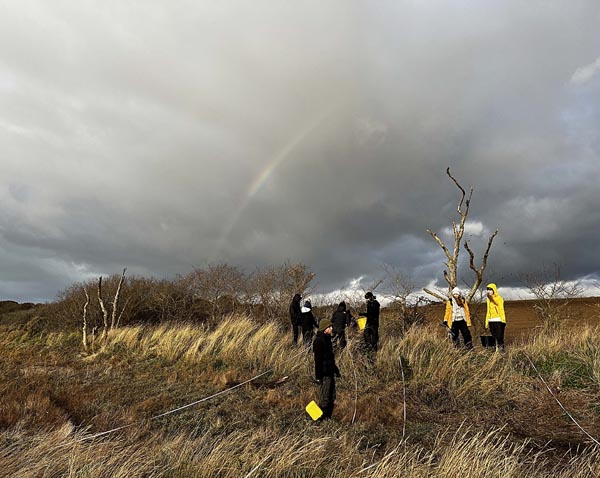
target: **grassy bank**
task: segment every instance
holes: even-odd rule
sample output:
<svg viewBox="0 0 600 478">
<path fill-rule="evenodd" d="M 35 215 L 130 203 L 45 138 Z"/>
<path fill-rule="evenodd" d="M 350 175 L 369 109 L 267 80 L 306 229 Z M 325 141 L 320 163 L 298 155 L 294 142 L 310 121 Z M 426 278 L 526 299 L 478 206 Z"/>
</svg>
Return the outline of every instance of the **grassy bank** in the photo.
<svg viewBox="0 0 600 478">
<path fill-rule="evenodd" d="M 434 326 L 415 327 L 400 337 L 392 323 L 382 329 L 382 347 L 375 358 L 362 355 L 359 335 L 351 335 L 349 348 L 337 357 L 341 369 L 334 421 L 314 426 L 303 407 L 316 396 L 311 355 L 290 345 L 289 334 L 273 321 L 260 326 L 250 317 L 236 315 L 211 328 L 182 324 L 121 328 L 111 333 L 108 343 L 84 355 L 78 330 L 52 330 L 32 314 L 15 320 L 3 319 L 0 326 L 0 374 L 0 468 L 6 476 L 30 477 L 45 476 L 109 477 L 276 476 L 312 477 L 339 476 L 539 477 L 600 476 L 600 458 L 592 443 L 563 412 L 529 365 L 529 356 L 565 408 L 594 436 L 600 435 L 600 347 L 595 343 L 599 330 L 589 325 L 568 331 L 544 332 L 500 354 L 481 349 L 471 352 L 453 349 Z M 269 372 L 226 393 L 165 416 L 158 416 L 235 386 L 264 372 Z M 125 427 L 111 434 L 94 437 L 98 432 Z"/>
</svg>

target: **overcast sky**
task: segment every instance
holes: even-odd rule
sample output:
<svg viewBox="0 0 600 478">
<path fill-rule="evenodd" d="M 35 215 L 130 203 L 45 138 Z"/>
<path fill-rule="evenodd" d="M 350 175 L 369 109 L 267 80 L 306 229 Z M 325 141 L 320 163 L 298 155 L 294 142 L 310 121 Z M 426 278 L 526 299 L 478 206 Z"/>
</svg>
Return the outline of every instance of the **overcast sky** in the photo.
<svg viewBox="0 0 600 478">
<path fill-rule="evenodd" d="M 565 278 L 594 278 L 600 268 L 600 1 L 571 0 L 209 1 L 49 1 L 7 0 L 0 3 L 0 299 L 48 301 L 72 282 L 103 274 L 118 274 L 124 266 L 130 273 L 169 278 L 213 262 L 226 262 L 247 268 L 298 260 L 315 270 L 322 292 L 338 288 L 363 275 L 365 283 L 380 275 L 382 262 L 391 264 L 423 285 L 441 279 L 443 253 L 425 231 L 429 227 L 443 236 L 454 217 L 459 191 L 444 173 L 448 165 L 464 187 L 474 186 L 468 238 L 479 252 L 493 229 L 500 229 L 490 256 L 487 278 L 503 286 L 518 286 L 521 274 L 558 262 Z M 460 280 L 471 281 L 467 270 Z"/>
</svg>

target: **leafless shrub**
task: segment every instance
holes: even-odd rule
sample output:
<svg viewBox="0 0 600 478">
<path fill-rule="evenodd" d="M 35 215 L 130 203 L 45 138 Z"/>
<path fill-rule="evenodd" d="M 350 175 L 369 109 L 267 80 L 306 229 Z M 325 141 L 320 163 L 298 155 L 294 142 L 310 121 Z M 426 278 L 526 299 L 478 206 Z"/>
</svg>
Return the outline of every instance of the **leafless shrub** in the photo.
<svg viewBox="0 0 600 478">
<path fill-rule="evenodd" d="M 117 300 L 105 305 L 108 325 L 110 328 L 109 315 L 112 319 L 114 307 L 115 326 L 139 323 L 158 323 L 176 319 L 184 321 L 196 322 L 206 320 L 209 316 L 209 304 L 201 299 L 194 297 L 186 280 L 182 278 L 169 280 L 131 276 L 123 279 L 121 274 L 101 279 L 101 297 L 115 297 L 121 281 L 121 289 Z M 44 306 L 41 312 L 55 328 L 74 327 L 81 323 L 83 305 L 87 302 L 86 291 L 97 289 L 98 283 L 97 278 L 82 282 L 75 283 L 60 293 L 56 302 Z M 101 330 L 105 327 L 103 314 L 99 300 L 90 297 L 86 315 L 89 330 Z"/>
<path fill-rule="evenodd" d="M 544 266 L 541 271 L 533 273 L 523 274 L 522 279 L 526 287 L 535 298 L 534 310 L 545 327 L 553 328 L 557 326 L 560 321 L 566 319 L 571 318 L 570 307 L 570 302 L 581 295 L 583 291 L 580 281 L 568 281 L 561 278 L 560 265 L 554 264 L 550 267 Z"/>
<path fill-rule="evenodd" d="M 417 288 L 416 283 L 410 275 L 389 264 L 384 264 L 383 269 L 386 275 L 386 285 L 387 295 L 391 300 L 391 307 L 399 307 L 402 317 L 406 314 L 409 307 L 409 298 Z"/>
<path fill-rule="evenodd" d="M 227 314 L 236 312 L 237 307 L 240 303 L 241 292 L 247 280 L 247 276 L 240 268 L 223 263 L 212 264 L 203 269 L 197 268 L 186 278 L 194 296 L 204 300 L 211 304 L 211 315 L 213 319 Z"/>
<path fill-rule="evenodd" d="M 125 277 L 125 273 L 75 283 L 60 293 L 57 301 L 44 307 L 43 314 L 57 329 L 65 326 L 82 328 L 82 310 L 85 304 L 85 336 L 90 331 L 99 331 L 104 342 L 109 331 L 119 326 L 143 323 L 157 324 L 170 321 L 193 322 L 205 322 L 209 320 L 220 320 L 232 314 L 240 313 L 251 314 L 259 320 L 287 318 L 287 308 L 294 293 L 309 294 L 314 290 L 314 274 L 306 265 L 287 263 L 280 266 L 268 266 L 249 274 L 237 267 L 221 263 L 195 269 L 190 273 L 170 280 L 133 276 Z M 96 289 L 97 293 L 88 300 L 87 292 Z"/>
<path fill-rule="evenodd" d="M 295 264 L 286 263 L 281 266 L 269 266 L 258 269 L 254 273 L 251 281 L 254 301 L 259 307 L 264 318 L 271 319 L 286 317 L 289 304 L 294 294 L 298 293 L 304 296 L 311 294 L 314 290 L 315 286 L 313 282 L 315 275 L 306 265 L 299 263 Z"/>
</svg>

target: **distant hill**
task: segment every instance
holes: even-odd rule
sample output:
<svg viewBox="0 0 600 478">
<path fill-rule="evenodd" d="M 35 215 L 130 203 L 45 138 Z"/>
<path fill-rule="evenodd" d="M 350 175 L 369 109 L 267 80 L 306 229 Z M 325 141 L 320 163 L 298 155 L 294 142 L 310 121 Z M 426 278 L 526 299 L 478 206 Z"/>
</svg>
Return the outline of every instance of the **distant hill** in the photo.
<svg viewBox="0 0 600 478">
<path fill-rule="evenodd" d="M 7 314 L 11 312 L 16 312 L 20 310 L 27 310 L 32 309 L 37 305 L 31 302 L 26 302 L 22 304 L 13 300 L 0 300 L 0 314 Z"/>
<path fill-rule="evenodd" d="M 15 301 L 7 300 L 9 301 L 0 301 L 0 315 L 1 315 L 18 311 L 28 310 L 33 308 L 37 305 L 33 303 L 19 303 Z"/>
</svg>

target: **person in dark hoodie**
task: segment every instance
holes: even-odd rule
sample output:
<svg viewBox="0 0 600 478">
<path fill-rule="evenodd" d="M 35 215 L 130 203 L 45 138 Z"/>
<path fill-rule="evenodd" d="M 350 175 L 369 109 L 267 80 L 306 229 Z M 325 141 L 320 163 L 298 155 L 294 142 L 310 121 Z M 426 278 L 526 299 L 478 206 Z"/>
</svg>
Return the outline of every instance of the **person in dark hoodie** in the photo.
<svg viewBox="0 0 600 478">
<path fill-rule="evenodd" d="M 372 350 L 377 350 L 379 339 L 379 328 L 380 304 L 376 299 L 372 292 L 368 291 L 364 296 L 367 301 L 366 304 L 366 311 L 365 316 L 367 317 L 364 335 L 365 341 L 368 347 Z"/>
<path fill-rule="evenodd" d="M 347 343 L 345 332 L 346 326 L 351 323 L 352 318 L 346 307 L 346 303 L 342 301 L 332 315 L 331 321 L 333 328 L 333 341 L 336 348 L 338 347 L 341 349 L 345 348 Z"/>
<path fill-rule="evenodd" d="M 323 412 L 322 416 L 319 420 L 329 419 L 332 416 L 336 394 L 335 377 L 341 378 L 340 372 L 335 362 L 335 358 L 333 350 L 332 339 L 333 329 L 331 321 L 323 318 L 319 323 L 319 329 L 313 344 L 313 349 L 315 365 L 315 378 L 320 387 L 319 394 L 319 406 Z"/>
<path fill-rule="evenodd" d="M 298 339 L 299 331 L 301 327 L 302 317 L 300 301 L 301 301 L 301 295 L 297 293 L 294 295 L 292 300 L 289 306 L 289 311 L 292 328 L 293 338 L 293 343 L 297 345 Z"/>
<path fill-rule="evenodd" d="M 312 307 L 311 303 L 308 299 L 304 304 L 305 305 L 301 308 L 302 318 L 302 331 L 305 348 L 309 349 L 314 335 L 314 329 L 319 327 L 315 317 L 312 312 Z"/>
</svg>

